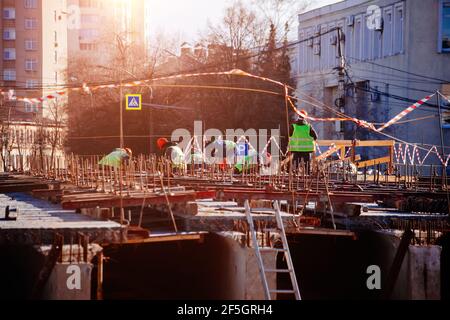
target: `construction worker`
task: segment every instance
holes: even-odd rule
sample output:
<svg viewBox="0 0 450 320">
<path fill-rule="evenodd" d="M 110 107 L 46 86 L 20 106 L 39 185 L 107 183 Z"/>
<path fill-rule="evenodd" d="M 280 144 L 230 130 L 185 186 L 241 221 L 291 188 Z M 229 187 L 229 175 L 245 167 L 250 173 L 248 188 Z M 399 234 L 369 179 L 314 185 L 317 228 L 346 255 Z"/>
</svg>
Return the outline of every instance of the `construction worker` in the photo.
<svg viewBox="0 0 450 320">
<path fill-rule="evenodd" d="M 234 159 L 236 154 L 236 144 L 234 141 L 218 139 L 213 142 L 212 143 L 215 149 L 212 155 L 216 158 L 214 162 L 219 165 L 222 170 L 225 170 L 228 164 L 233 163 L 234 163 Z"/>
<path fill-rule="evenodd" d="M 102 158 L 99 162 L 100 165 L 108 166 L 118 168 L 124 163 L 132 158 L 132 150 L 129 148 L 116 148 L 115 150 L 106 156 Z"/>
<path fill-rule="evenodd" d="M 186 162 L 185 155 L 181 148 L 176 144 L 178 143 L 170 142 L 165 138 L 159 138 L 157 141 L 157 145 L 159 150 L 160 150 L 162 156 L 169 157 L 170 157 L 172 164 L 179 166 L 184 165 Z"/>
<path fill-rule="evenodd" d="M 300 112 L 304 117 L 296 114 L 293 117 L 293 123 L 290 129 L 289 150 L 293 157 L 293 164 L 295 168 L 303 162 L 308 168 L 311 159 L 311 154 L 315 152 L 315 142 L 318 138 L 317 134 L 313 127 L 307 122 L 306 117 L 309 115 L 304 110 Z"/>
<path fill-rule="evenodd" d="M 270 153 L 266 152 L 263 154 L 259 155 L 257 151 L 253 148 L 247 147 L 249 146 L 247 143 L 246 154 L 238 157 L 237 162 L 235 166 L 235 173 L 241 174 L 244 170 L 248 170 L 252 168 L 252 166 L 256 166 L 261 165 L 264 167 L 268 167 L 271 165 L 272 157 Z"/>
<path fill-rule="evenodd" d="M 238 158 L 235 167 L 235 173 L 239 173 L 240 174 L 245 170 L 243 169 L 248 170 L 254 165 L 258 163 L 258 154 L 254 149 L 250 149 L 252 150 L 249 150 L 247 155 Z"/>
</svg>

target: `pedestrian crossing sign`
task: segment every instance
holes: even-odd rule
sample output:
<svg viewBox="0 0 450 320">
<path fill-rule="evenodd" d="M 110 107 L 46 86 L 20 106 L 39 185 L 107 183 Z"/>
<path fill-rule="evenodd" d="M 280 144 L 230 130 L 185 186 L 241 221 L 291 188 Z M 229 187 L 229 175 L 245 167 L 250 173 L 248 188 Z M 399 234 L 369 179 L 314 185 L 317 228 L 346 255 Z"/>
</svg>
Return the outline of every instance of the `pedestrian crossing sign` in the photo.
<svg viewBox="0 0 450 320">
<path fill-rule="evenodd" d="M 142 110 L 142 95 L 140 94 L 128 94 L 130 95 L 126 95 L 126 110 L 131 111 L 138 111 Z"/>
</svg>

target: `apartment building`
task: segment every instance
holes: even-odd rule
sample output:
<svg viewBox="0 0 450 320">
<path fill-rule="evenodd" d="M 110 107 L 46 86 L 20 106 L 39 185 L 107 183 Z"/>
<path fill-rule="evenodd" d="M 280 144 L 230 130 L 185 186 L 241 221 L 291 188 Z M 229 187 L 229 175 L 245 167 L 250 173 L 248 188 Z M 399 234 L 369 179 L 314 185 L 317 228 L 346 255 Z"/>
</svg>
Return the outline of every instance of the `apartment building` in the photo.
<svg viewBox="0 0 450 320">
<path fill-rule="evenodd" d="M 67 66 L 67 25 L 65 12 L 66 8 L 66 1 L 60 0 L 2 0 L 1 5 L 2 14 L 0 20 L 0 27 L 2 31 L 2 38 L 0 42 L 0 49 L 3 55 L 0 61 L 0 69 L 2 74 L 1 81 L 3 91 L 14 90 L 14 96 L 21 97 L 36 98 L 48 94 L 54 87 L 65 83 L 65 74 Z M 33 104 L 3 98 L 5 104 L 13 105 L 15 114 L 26 113 L 22 116 L 37 114 L 45 115 L 45 105 Z"/>
<path fill-rule="evenodd" d="M 55 108 L 63 109 L 66 102 L 64 98 L 42 103 L 32 103 L 24 102 L 21 98 L 40 98 L 53 92 L 66 83 L 65 77 L 68 63 L 67 56 L 67 17 L 66 12 L 67 4 L 66 0 L 2 0 L 0 4 L 1 15 L 0 20 L 1 37 L 0 50 L 2 54 L 0 61 L 0 70 L 1 74 L 0 83 L 2 93 L 0 97 L 0 114 L 2 137 L 2 149 L 8 148 L 8 161 L 19 163 L 18 157 L 23 158 L 32 153 L 32 149 L 25 146 L 27 133 L 30 126 L 36 127 L 38 122 L 43 123 L 42 118 L 47 118 L 46 123 L 54 121 L 61 121 L 61 118 L 55 119 Z M 2 150 L 2 157 L 5 157 L 5 150 Z M 27 141 L 27 146 L 35 143 Z"/>
<path fill-rule="evenodd" d="M 147 17 L 150 9 L 150 0 L 68 0 L 68 7 L 69 21 L 68 28 L 69 58 L 74 59 L 79 57 L 83 57 L 87 58 L 95 64 L 107 64 L 111 58 L 111 52 L 114 52 L 113 48 L 116 44 L 116 39 L 118 34 L 127 43 L 142 47 L 142 49 L 148 50 L 149 40 L 149 26 Z"/>
</svg>

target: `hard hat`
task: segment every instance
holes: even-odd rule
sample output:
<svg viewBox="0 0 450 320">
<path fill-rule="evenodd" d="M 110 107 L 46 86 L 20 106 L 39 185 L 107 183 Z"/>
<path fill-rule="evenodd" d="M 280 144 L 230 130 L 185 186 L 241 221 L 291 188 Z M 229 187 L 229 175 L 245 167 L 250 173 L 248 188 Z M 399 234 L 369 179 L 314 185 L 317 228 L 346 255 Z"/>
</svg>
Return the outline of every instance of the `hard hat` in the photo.
<svg viewBox="0 0 450 320">
<path fill-rule="evenodd" d="M 132 150 L 129 148 L 125 148 L 125 150 L 128 155 L 132 155 Z"/>
<path fill-rule="evenodd" d="M 157 145 L 160 150 L 162 150 L 164 147 L 168 142 L 169 141 L 165 138 L 159 138 L 157 141 Z"/>
<path fill-rule="evenodd" d="M 304 117 L 308 117 L 308 112 L 304 110 L 302 110 L 300 111 L 301 115 L 303 115 Z"/>
<path fill-rule="evenodd" d="M 299 119 L 300 118 L 298 114 L 294 114 L 291 116 L 291 120 L 294 122 L 297 122 Z"/>
</svg>

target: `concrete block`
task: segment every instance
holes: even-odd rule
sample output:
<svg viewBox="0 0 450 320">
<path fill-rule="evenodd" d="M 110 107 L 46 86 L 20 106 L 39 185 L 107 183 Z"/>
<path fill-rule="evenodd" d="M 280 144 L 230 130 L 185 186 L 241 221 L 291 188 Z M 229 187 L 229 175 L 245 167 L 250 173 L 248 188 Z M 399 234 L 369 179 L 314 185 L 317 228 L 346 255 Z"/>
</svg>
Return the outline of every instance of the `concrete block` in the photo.
<svg viewBox="0 0 450 320">
<path fill-rule="evenodd" d="M 44 289 L 42 298 L 45 300 L 91 300 L 91 274 L 93 267 L 93 265 L 89 263 L 75 264 L 64 263 L 60 264 L 56 264 Z"/>
<path fill-rule="evenodd" d="M 440 300 L 441 296 L 441 274 L 440 270 L 441 260 L 441 254 L 442 248 L 438 246 L 409 246 L 409 274 L 410 294 L 412 300 Z"/>
<path fill-rule="evenodd" d="M 251 208 L 264 208 L 273 209 L 272 201 L 268 200 L 251 200 L 250 205 Z"/>
</svg>

